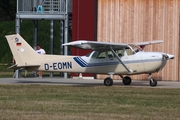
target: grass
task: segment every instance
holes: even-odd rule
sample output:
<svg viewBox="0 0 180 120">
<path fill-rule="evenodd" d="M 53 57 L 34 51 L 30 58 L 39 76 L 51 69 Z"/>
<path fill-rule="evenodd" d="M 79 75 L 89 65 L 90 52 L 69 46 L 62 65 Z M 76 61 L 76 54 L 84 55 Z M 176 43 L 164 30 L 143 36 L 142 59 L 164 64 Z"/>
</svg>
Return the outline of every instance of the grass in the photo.
<svg viewBox="0 0 180 120">
<path fill-rule="evenodd" d="M 179 110 L 180 112 L 180 89 L 169 89 L 147 88 L 143 88 L 121 87 L 115 86 L 111 87 L 99 86 L 92 86 L 88 87 L 82 86 L 81 87 L 75 86 L 39 85 L 0 85 L 0 119 L 9 120 L 7 119 L 29 120 L 33 119 L 44 120 L 50 119 L 55 120 L 61 120 L 59 119 L 67 120 L 71 119 L 82 120 L 86 119 L 89 120 L 116 120 L 122 119 L 126 120 L 128 119 L 139 120 L 149 119 L 153 120 L 178 119 L 180 118 Z"/>
</svg>

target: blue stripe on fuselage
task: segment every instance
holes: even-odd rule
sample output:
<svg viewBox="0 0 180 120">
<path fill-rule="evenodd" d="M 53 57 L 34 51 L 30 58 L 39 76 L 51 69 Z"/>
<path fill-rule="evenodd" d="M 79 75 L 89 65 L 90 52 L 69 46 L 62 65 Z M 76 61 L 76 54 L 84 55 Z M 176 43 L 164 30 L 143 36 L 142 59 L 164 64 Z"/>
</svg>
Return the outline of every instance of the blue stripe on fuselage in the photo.
<svg viewBox="0 0 180 120">
<path fill-rule="evenodd" d="M 74 57 L 73 59 L 82 67 L 86 67 L 86 64 L 83 64 L 85 63 L 81 61 L 80 58 L 81 57 Z"/>
</svg>

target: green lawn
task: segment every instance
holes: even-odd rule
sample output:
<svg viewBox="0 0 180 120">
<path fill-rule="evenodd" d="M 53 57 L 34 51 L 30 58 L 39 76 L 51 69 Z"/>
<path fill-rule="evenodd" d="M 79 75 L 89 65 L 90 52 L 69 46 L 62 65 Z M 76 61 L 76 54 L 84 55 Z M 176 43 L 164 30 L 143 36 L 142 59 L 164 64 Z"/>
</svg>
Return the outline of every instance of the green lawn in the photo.
<svg viewBox="0 0 180 120">
<path fill-rule="evenodd" d="M 69 86 L 47 85 L 0 85 L 0 119 L 8 120 L 10 119 L 17 120 L 30 120 L 34 119 L 39 120 L 50 120 L 48 119 L 57 120 L 68 120 L 72 119 L 77 120 L 113 120 L 117 119 L 118 120 L 122 119 L 127 120 L 131 119 L 136 120 L 142 120 L 146 119 L 150 120 L 174 120 L 180 118 L 179 110 L 180 112 L 180 89 L 171 89 L 149 88 L 139 88 L 125 87 L 115 86 L 111 87 L 101 86 L 89 86 L 91 87 L 83 86 L 80 87 L 76 86 Z"/>
</svg>

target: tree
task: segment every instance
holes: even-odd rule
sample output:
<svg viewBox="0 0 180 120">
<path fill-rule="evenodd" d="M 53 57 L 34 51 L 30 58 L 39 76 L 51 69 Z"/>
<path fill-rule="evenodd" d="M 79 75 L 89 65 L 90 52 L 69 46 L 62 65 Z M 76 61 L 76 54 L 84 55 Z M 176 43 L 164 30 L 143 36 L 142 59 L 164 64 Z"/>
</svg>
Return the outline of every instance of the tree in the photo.
<svg viewBox="0 0 180 120">
<path fill-rule="evenodd" d="M 1 0 L 0 5 L 0 14 L 1 12 L 0 17 L 0 21 L 9 20 L 14 20 L 15 19 L 16 11 L 16 0 Z"/>
</svg>

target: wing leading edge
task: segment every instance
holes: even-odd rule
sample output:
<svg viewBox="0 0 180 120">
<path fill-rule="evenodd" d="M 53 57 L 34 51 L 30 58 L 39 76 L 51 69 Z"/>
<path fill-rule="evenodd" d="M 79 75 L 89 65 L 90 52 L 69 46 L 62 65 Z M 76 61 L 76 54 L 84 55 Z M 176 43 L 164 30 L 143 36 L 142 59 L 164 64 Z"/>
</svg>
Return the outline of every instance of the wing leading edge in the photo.
<svg viewBox="0 0 180 120">
<path fill-rule="evenodd" d="M 111 48 L 114 49 L 122 49 L 128 46 L 128 44 L 111 43 L 109 42 L 101 42 L 91 41 L 79 40 L 81 41 L 76 41 L 63 44 L 61 45 L 66 46 L 70 46 L 79 48 L 84 49 L 89 49 L 99 51 L 107 50 L 111 50 Z"/>
<path fill-rule="evenodd" d="M 163 43 L 165 41 L 161 40 L 156 40 L 152 41 L 142 42 L 133 43 L 139 46 L 144 46 L 148 45 L 153 44 Z"/>
<path fill-rule="evenodd" d="M 150 41 L 144 42 L 140 42 L 128 44 L 117 43 L 109 42 L 105 42 L 89 41 L 83 40 L 80 40 L 76 41 L 63 44 L 61 45 L 64 46 L 70 46 L 83 49 L 88 49 L 97 51 L 110 50 L 111 50 L 111 48 L 115 50 L 118 49 L 122 49 L 128 47 L 128 46 L 133 44 L 138 46 L 142 46 L 146 47 L 144 46 L 148 45 L 162 43 L 165 41 L 161 40 Z"/>
</svg>

